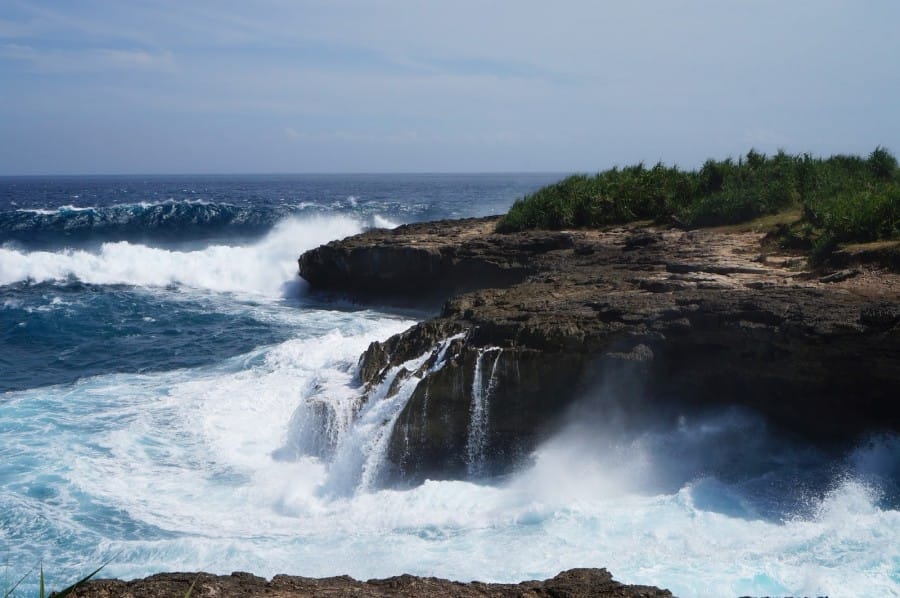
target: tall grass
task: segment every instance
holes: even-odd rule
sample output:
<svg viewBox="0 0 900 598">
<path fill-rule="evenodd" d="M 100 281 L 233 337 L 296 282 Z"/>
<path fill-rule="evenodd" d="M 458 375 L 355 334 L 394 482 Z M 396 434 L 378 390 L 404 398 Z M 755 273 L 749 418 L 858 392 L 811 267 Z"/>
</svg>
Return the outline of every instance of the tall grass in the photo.
<svg viewBox="0 0 900 598">
<path fill-rule="evenodd" d="M 674 222 L 693 227 L 735 224 L 791 208 L 801 208 L 803 218 L 819 247 L 832 246 L 841 242 L 873 240 L 900 236 L 900 172 L 896 158 L 886 148 L 878 147 L 866 158 L 844 154 L 819 159 L 810 155 L 789 155 L 782 151 L 770 157 L 753 150 L 740 159 L 708 160 L 699 170 L 685 170 L 661 164 L 648 168 L 643 164 L 607 170 L 592 176 L 573 175 L 517 201 L 497 225 L 497 232 L 511 232 L 529 229 L 593 228 L 639 220 Z"/>
<path fill-rule="evenodd" d="M 108 565 L 111 560 L 105 563 L 89 574 L 85 576 L 68 586 L 60 590 L 49 593 L 56 598 L 64 598 L 70 596 L 75 596 L 78 589 L 79 589 Z M 10 585 L 2 591 L 2 598 L 14 598 L 17 596 L 16 591 L 23 581 L 34 572 L 35 566 L 14 583 Z M 42 562 L 40 565 L 38 578 L 39 584 L 38 598 L 46 598 L 47 594 L 45 584 L 45 577 Z M 192 584 L 191 590 L 194 588 Z"/>
</svg>

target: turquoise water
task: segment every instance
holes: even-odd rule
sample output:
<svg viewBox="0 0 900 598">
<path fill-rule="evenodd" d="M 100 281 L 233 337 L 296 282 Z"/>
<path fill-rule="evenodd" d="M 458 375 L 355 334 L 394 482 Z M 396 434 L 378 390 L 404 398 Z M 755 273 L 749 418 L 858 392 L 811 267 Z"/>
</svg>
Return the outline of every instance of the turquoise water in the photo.
<svg viewBox="0 0 900 598">
<path fill-rule="evenodd" d="M 296 257 L 305 249 L 365 229 L 427 219 L 499 213 L 524 193 L 558 177 L 550 175 L 363 175 L 278 177 L 0 178 L 0 542 L 8 578 L 23 574 L 40 561 L 57 587 L 111 559 L 103 574 L 129 578 L 166 570 L 251 571 L 260 574 L 387 576 L 405 572 L 469 580 L 521 581 L 580 566 L 606 566 L 622 581 L 666 586 L 682 596 L 761 594 L 880 596 L 900 595 L 900 441 L 894 436 L 871 437 L 843 454 L 826 453 L 773 436 L 753 413 L 728 411 L 683 418 L 676 426 L 623 430 L 597 423 L 574 424 L 536 451 L 529 467 L 492 482 L 432 481 L 411 489 L 384 488 L 377 483 L 381 444 L 392 413 L 403 405 L 374 402 L 360 410 L 354 366 L 368 343 L 401 331 L 427 314 L 361 306 L 311 295 L 296 275 Z M 36 590 L 33 575 L 23 585 L 26 594 Z"/>
</svg>

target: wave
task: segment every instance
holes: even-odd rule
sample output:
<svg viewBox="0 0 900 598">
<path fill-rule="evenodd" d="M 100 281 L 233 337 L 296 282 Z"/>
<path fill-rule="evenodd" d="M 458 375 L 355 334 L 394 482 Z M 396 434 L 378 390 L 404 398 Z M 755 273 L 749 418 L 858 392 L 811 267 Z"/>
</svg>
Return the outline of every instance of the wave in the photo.
<svg viewBox="0 0 900 598">
<path fill-rule="evenodd" d="M 900 512 L 883 502 L 884 489 L 876 480 L 898 470 L 900 443 L 894 436 L 874 437 L 843 458 L 805 452 L 770 435 L 757 418 L 737 412 L 685 420 L 675 427 L 636 433 L 588 435 L 588 427 L 566 429 L 536 451 L 534 463 L 499 484 L 433 480 L 411 489 L 365 489 L 349 494 L 323 492 L 340 473 L 340 451 L 318 459 L 301 450 L 284 459 L 283 443 L 294 444 L 300 417 L 317 418 L 313 410 L 298 409 L 298 401 L 349 400 L 359 389 L 353 366 L 369 341 L 402 330 L 409 321 L 335 319 L 330 333 L 292 340 L 231 360 L 220 368 L 147 375 L 104 376 L 56 388 L 10 394 L 6 419 L 45 470 L 28 474 L 29 491 L 53 496 L 44 518 L 28 510 L 37 502 L 18 493 L 0 504 L 14 511 L 12 538 L 53 536 L 62 528 L 80 550 L 52 551 L 53 567 L 74 571 L 116 555 L 109 574 L 128 578 L 177 567 L 225 573 L 244 566 L 268 577 L 302 565 L 304 575 L 324 576 L 348 573 L 362 579 L 403 573 L 508 582 L 545 577 L 572 566 L 609 566 L 622 581 L 666 586 L 683 596 L 762 595 L 897 595 L 896 563 L 900 555 Z M 781 505 L 779 518 L 759 513 L 758 489 L 773 488 L 775 502 L 786 488 L 808 477 L 827 477 L 825 487 Z M 354 425 L 365 435 L 388 419 L 359 417 Z M 358 488 L 358 466 L 347 481 Z M 46 430 L 63 424 L 59 432 L 47 437 Z M 60 453 L 76 457 L 66 460 L 50 458 Z M 72 487 L 92 498 L 84 501 Z"/>
<path fill-rule="evenodd" d="M 821 453 L 780 438 L 757 417 L 738 410 L 681 418 L 676 425 L 631 431 L 582 420 L 562 430 L 536 451 L 533 464 L 494 484 L 433 480 L 411 489 L 376 489 L 360 482 L 361 458 L 381 454 L 378 429 L 390 424 L 394 405 L 372 402 L 332 438 L 354 450 L 349 454 L 319 450 L 321 428 L 317 410 L 304 408 L 325 401 L 344 404 L 360 392 L 354 365 L 371 338 L 384 339 L 412 323 L 323 312 L 318 334 L 259 349 L 213 367 L 156 374 L 100 376 L 74 384 L 10 394 L 0 406 L 0 422 L 14 434 L 9 445 L 29 450 L 10 453 L 15 468 L 40 462 L 40 469 L 26 468 L 25 481 L 0 489 L 0 512 L 6 516 L 9 543 L 37 537 L 39 544 L 13 554 L 13 566 L 26 567 L 46 555 L 53 568 L 69 574 L 116 556 L 107 571 L 113 576 L 130 578 L 176 568 L 223 573 L 246 567 L 268 577 L 302 565 L 304 575 L 325 576 L 348 573 L 362 579 L 403 573 L 508 582 L 547 577 L 572 566 L 608 566 L 623 581 L 665 586 L 681 596 L 766 595 L 890 596 L 899 593 L 896 563 L 900 557 L 900 511 L 888 497 L 900 471 L 900 440 L 891 435 L 872 437 L 845 456 Z M 340 478 L 357 492 L 330 492 Z M 65 537 L 69 550 L 57 551 L 49 538 Z"/>
<path fill-rule="evenodd" d="M 88 284 L 163 287 L 174 285 L 219 292 L 233 292 L 272 296 L 283 294 L 286 284 L 297 280 L 296 259 L 303 251 L 335 239 L 362 232 L 364 225 L 359 220 L 345 216 L 318 216 L 306 218 L 289 218 L 281 221 L 263 238 L 251 244 L 241 246 L 215 245 L 192 251 L 180 251 L 123 241 L 103 243 L 97 251 L 82 249 L 45 250 L 32 251 L 0 246 L 0 285 L 77 280 Z"/>
<path fill-rule="evenodd" d="M 171 241 L 202 240 L 222 236 L 263 234 L 285 217 L 300 214 L 315 206 L 308 204 L 293 206 L 243 206 L 230 204 L 198 201 L 166 201 L 155 203 L 118 204 L 102 207 L 78 207 L 69 205 L 51 209 L 21 209 L 0 212 L 0 240 L 13 241 L 30 246 L 97 241 L 127 240 L 132 241 L 163 240 Z"/>
</svg>

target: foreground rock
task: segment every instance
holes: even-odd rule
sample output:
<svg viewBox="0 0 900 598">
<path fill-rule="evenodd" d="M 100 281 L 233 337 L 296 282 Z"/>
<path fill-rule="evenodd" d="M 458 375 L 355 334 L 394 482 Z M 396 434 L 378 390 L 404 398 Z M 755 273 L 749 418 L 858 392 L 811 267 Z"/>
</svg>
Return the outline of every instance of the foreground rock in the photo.
<svg viewBox="0 0 900 598">
<path fill-rule="evenodd" d="M 492 233 L 494 219 L 472 219 L 408 225 L 394 230 L 375 230 L 312 250 L 300 257 L 300 272 L 314 287 L 382 301 L 394 298 L 449 297 L 438 316 L 367 350 L 360 363 L 361 383 L 372 386 L 384 379 L 388 371 L 456 335 L 448 350 L 444 367 L 425 373 L 394 427 L 389 454 L 391 476 L 411 482 L 505 473 L 527 456 L 578 404 L 591 403 L 588 415 L 599 423 L 609 419 L 676 418 L 687 411 L 737 406 L 753 409 L 782 431 L 825 446 L 845 446 L 867 433 L 900 429 L 900 276 L 863 264 L 834 276 L 802 271 L 804 260 L 762 247 L 763 234 L 712 230 L 685 231 L 629 226 L 603 231 Z"/>
<path fill-rule="evenodd" d="M 605 569 L 572 569 L 546 581 L 530 581 L 517 584 L 460 583 L 441 579 L 406 575 L 380 580 L 358 581 L 346 576 L 319 579 L 279 575 L 270 581 L 247 573 L 234 573 L 229 576 L 218 576 L 202 573 L 166 573 L 128 582 L 116 580 L 101 580 L 90 582 L 77 592 L 80 598 L 123 598 L 130 597 L 164 598 L 183 597 L 193 583 L 192 597 L 268 596 L 272 598 L 329 597 L 423 597 L 442 596 L 463 598 L 472 597 L 536 597 L 574 598 L 583 597 L 633 598 L 667 597 L 672 595 L 669 591 L 647 586 L 628 586 L 615 581 Z"/>
</svg>

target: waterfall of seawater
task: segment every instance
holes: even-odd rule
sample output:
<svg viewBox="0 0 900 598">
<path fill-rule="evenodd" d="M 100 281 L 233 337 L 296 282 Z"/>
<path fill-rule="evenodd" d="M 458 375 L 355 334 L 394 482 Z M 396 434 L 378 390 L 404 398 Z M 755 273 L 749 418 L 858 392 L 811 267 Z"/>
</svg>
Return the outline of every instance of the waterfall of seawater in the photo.
<svg viewBox="0 0 900 598">
<path fill-rule="evenodd" d="M 443 340 L 425 353 L 390 369 L 380 382 L 361 395 L 314 387 L 308 398 L 297 410 L 292 419 L 290 443 L 297 454 L 316 456 L 329 462 L 328 477 L 323 489 L 327 495 L 348 495 L 355 492 L 372 490 L 376 485 L 386 460 L 386 456 L 396 421 L 421 380 L 427 375 L 437 372 L 444 367 L 449 346 L 455 340 L 462 338 L 461 334 Z"/>
<path fill-rule="evenodd" d="M 477 357 L 473 377 L 471 415 L 466 445 L 467 457 L 467 473 L 469 478 L 477 478 L 482 477 L 486 474 L 485 459 L 485 451 L 489 418 L 490 398 L 496 384 L 496 373 L 502 349 L 498 347 L 488 347 L 480 350 Z M 494 355 L 494 359 L 492 364 L 487 382 L 484 381 L 485 360 L 488 355 Z"/>
</svg>

